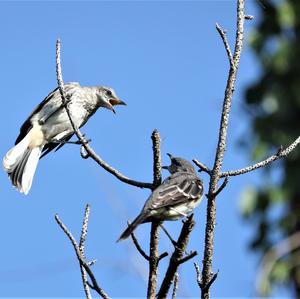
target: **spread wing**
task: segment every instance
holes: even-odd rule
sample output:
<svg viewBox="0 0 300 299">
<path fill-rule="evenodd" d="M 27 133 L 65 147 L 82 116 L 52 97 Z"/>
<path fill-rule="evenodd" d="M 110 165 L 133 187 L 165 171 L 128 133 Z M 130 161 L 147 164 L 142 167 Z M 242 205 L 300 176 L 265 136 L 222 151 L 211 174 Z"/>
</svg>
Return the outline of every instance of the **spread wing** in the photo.
<svg viewBox="0 0 300 299">
<path fill-rule="evenodd" d="M 156 209 L 164 207 L 174 207 L 192 200 L 195 200 L 201 197 L 203 193 L 203 184 L 201 180 L 197 176 L 189 174 L 185 175 L 182 174 L 174 176 L 169 177 L 166 181 L 155 190 L 149 200 L 147 208 L 152 209 Z"/>
</svg>

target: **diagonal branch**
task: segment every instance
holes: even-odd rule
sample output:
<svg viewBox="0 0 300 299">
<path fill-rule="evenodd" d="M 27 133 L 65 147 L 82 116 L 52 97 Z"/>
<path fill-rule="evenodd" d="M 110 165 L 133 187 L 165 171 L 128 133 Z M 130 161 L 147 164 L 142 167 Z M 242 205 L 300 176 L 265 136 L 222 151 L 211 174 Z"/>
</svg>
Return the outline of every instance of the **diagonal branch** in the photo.
<svg viewBox="0 0 300 299">
<path fill-rule="evenodd" d="M 241 169 L 224 172 L 221 173 L 220 176 L 221 177 L 235 176 L 247 173 L 262 167 L 264 167 L 273 162 L 288 155 L 299 145 L 300 141 L 300 135 L 298 138 L 285 149 L 280 148 L 277 153 L 262 161 L 250 166 Z"/>
<path fill-rule="evenodd" d="M 65 108 L 72 126 L 75 134 L 82 145 L 86 152 L 87 156 L 84 156 L 85 158 L 90 157 L 99 165 L 118 179 L 123 182 L 137 187 L 144 188 L 153 189 L 153 184 L 149 183 L 141 182 L 133 180 L 125 176 L 105 162 L 99 155 L 97 155 L 95 151 L 91 148 L 86 139 L 79 129 L 76 126 L 72 118 L 72 116 L 68 107 L 68 103 L 66 94 L 64 89 L 64 85 L 62 76 L 60 55 L 61 43 L 58 38 L 56 45 L 56 65 L 57 81 L 62 100 L 62 104 Z"/>
<path fill-rule="evenodd" d="M 61 220 L 57 214 L 56 213 L 55 218 L 55 219 L 58 224 L 63 231 L 67 236 L 71 242 L 75 251 L 78 260 L 81 268 L 82 266 L 89 276 L 92 282 L 92 284 L 83 279 L 84 283 L 86 283 L 86 284 L 85 288 L 90 287 L 96 291 L 101 297 L 105 299 L 109 299 L 109 297 L 103 290 L 99 285 L 93 273 L 90 268 L 89 264 L 85 262 L 84 255 L 81 251 L 79 245 L 78 245 L 76 240 L 72 234 L 66 226 Z M 90 208 L 86 208 L 86 211 L 85 216 L 88 217 L 88 215 L 87 211 Z M 88 222 L 88 220 L 87 220 L 83 222 Z M 87 296 L 86 298 L 92 298 Z M 83 272 L 82 270 L 81 273 Z"/>
<path fill-rule="evenodd" d="M 172 255 L 170 259 L 169 265 L 159 291 L 156 298 L 167 298 L 168 293 L 173 282 L 179 266 L 183 263 L 183 258 L 189 239 L 190 234 L 195 224 L 193 217 L 193 213 L 192 215 L 188 216 L 186 221 L 184 223 L 181 232 L 177 241 L 177 246 L 176 246 Z M 186 261 L 190 259 L 190 256 Z"/>
<path fill-rule="evenodd" d="M 222 39 L 224 44 L 225 49 L 227 53 L 228 58 L 230 63 L 231 68 L 232 67 L 234 66 L 234 62 L 230 47 L 227 39 L 226 32 L 226 31 L 221 28 L 217 22 L 216 24 L 216 28 Z"/>
</svg>

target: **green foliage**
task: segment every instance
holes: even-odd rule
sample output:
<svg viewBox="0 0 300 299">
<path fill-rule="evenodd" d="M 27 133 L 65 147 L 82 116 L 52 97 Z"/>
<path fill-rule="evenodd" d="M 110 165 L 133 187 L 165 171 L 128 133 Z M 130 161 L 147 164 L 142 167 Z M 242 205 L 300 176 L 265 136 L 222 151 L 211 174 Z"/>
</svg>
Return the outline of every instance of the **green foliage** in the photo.
<svg viewBox="0 0 300 299">
<path fill-rule="evenodd" d="M 250 43 L 261 64 L 261 73 L 256 82 L 247 89 L 245 99 L 247 104 L 254 115 L 252 131 L 254 143 L 252 149 L 252 157 L 255 161 L 275 152 L 282 145 L 287 145 L 300 135 L 300 0 L 285 0 L 283 1 L 264 1 L 264 5 L 259 5 L 261 12 L 261 20 L 256 29 L 250 36 Z M 249 187 L 242 196 L 241 205 L 242 213 L 246 220 L 255 226 L 255 233 L 250 245 L 252 249 L 258 251 L 263 257 L 271 247 L 278 243 L 282 238 L 286 238 L 295 232 L 300 230 L 300 152 L 297 150 L 281 163 L 270 166 L 269 170 L 280 167 L 282 175 L 280 182 L 272 182 L 269 171 L 265 171 L 264 181 L 259 191 Z M 289 253 L 284 259 L 277 260 L 267 281 L 261 282 L 264 287 L 263 295 L 270 292 L 274 286 L 284 284 L 292 287 L 300 298 L 300 281 L 299 277 L 300 269 L 300 248 Z M 280 206 L 280 213 L 275 217 L 272 212 Z"/>
</svg>

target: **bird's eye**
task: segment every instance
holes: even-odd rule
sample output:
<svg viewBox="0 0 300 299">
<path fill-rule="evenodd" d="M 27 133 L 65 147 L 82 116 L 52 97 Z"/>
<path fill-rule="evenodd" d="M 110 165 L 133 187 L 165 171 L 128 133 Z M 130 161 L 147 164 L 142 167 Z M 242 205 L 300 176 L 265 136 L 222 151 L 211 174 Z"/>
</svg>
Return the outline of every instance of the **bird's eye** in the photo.
<svg viewBox="0 0 300 299">
<path fill-rule="evenodd" d="M 112 96 L 112 94 L 111 90 L 107 90 L 106 93 L 107 96 Z"/>
</svg>

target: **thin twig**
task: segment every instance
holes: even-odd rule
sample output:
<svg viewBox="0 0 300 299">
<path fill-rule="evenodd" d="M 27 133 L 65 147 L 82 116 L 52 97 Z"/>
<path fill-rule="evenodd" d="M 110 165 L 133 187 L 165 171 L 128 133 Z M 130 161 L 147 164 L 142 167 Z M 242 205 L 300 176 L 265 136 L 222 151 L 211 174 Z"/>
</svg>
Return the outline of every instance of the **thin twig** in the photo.
<svg viewBox="0 0 300 299">
<path fill-rule="evenodd" d="M 227 176 L 226 176 L 222 184 L 221 185 L 214 194 L 215 197 L 217 197 L 227 185 L 229 181 L 229 177 Z"/>
<path fill-rule="evenodd" d="M 179 281 L 179 275 L 177 271 L 175 274 L 175 275 L 173 287 L 173 290 L 171 299 L 176 299 L 178 287 Z"/>
<path fill-rule="evenodd" d="M 171 242 L 174 247 L 178 246 L 177 245 L 176 241 L 175 241 L 167 230 L 162 223 L 160 226 L 168 238 Z"/>
<path fill-rule="evenodd" d="M 198 253 L 195 249 L 195 251 L 193 251 L 189 254 L 182 258 L 177 262 L 180 264 L 182 264 L 193 258 L 198 255 Z"/>
<path fill-rule="evenodd" d="M 103 290 L 98 284 L 98 283 L 94 275 L 89 266 L 84 260 L 84 258 L 80 250 L 76 240 L 72 234 L 61 220 L 57 214 L 56 213 L 55 218 L 55 219 L 58 224 L 63 231 L 67 236 L 71 242 L 75 251 L 77 258 L 79 262 L 80 266 L 82 266 L 89 276 L 92 282 L 92 284 L 88 283 L 87 281 L 87 285 L 96 291 L 101 297 L 105 299 L 109 299 L 110 298 Z"/>
<path fill-rule="evenodd" d="M 230 68 L 226 86 L 221 117 L 220 124 L 219 134 L 216 152 L 214 164 L 210 178 L 207 207 L 207 215 L 205 235 L 205 241 L 203 263 L 202 277 L 203 285 L 206 286 L 211 282 L 213 276 L 212 267 L 212 263 L 214 240 L 214 232 L 216 220 L 216 198 L 214 194 L 217 192 L 217 186 L 218 184 L 220 171 L 222 166 L 226 147 L 227 133 L 229 122 L 229 117 L 236 78 L 243 42 L 243 38 L 244 32 L 243 28 L 244 24 L 244 0 L 237 0 L 237 26 L 235 46 L 233 58 L 233 63 L 230 63 Z M 207 288 L 202 288 L 201 297 L 207 299 L 209 298 L 209 287 Z"/>
<path fill-rule="evenodd" d="M 168 256 L 168 252 L 164 252 L 161 254 L 160 255 L 158 259 L 159 261 Z"/>
<path fill-rule="evenodd" d="M 95 151 L 91 148 L 86 139 L 74 122 L 71 114 L 67 104 L 68 104 L 67 97 L 64 89 L 64 85 L 62 76 L 61 65 L 60 53 L 61 45 L 59 38 L 56 44 L 56 65 L 57 81 L 62 100 L 62 104 L 65 108 L 71 124 L 75 134 L 85 150 L 88 156 L 92 158 L 95 162 L 107 171 L 123 182 L 137 187 L 144 188 L 153 189 L 153 184 L 136 181 L 129 178 L 125 176 L 105 162 L 99 155 L 97 155 Z M 86 158 L 86 155 L 80 155 Z"/>
<path fill-rule="evenodd" d="M 186 221 L 184 223 L 181 232 L 177 241 L 178 246 L 176 246 L 172 255 L 170 259 L 169 265 L 163 280 L 159 291 L 157 295 L 157 298 L 166 298 L 171 286 L 178 268 L 180 265 L 184 255 L 189 239 L 190 233 L 191 233 L 195 223 L 193 218 L 193 214 L 189 216 L 188 216 Z"/>
<path fill-rule="evenodd" d="M 287 156 L 299 145 L 300 141 L 300 135 L 298 138 L 285 149 L 280 149 L 277 153 L 262 161 L 250 166 L 241 169 L 222 172 L 219 177 L 234 176 L 235 176 L 247 173 L 262 167 L 264 167 L 273 162 L 279 159 Z"/>
<path fill-rule="evenodd" d="M 228 58 L 230 63 L 230 66 L 233 67 L 234 65 L 233 57 L 231 51 L 227 38 L 226 31 L 221 28 L 217 22 L 216 24 L 216 28 L 221 37 L 221 38 L 223 41 L 225 49 L 227 53 Z"/>
<path fill-rule="evenodd" d="M 196 275 L 197 283 L 200 289 L 202 289 L 202 280 L 201 271 L 199 265 L 195 262 L 194 261 L 194 266 L 196 271 Z"/>
<path fill-rule="evenodd" d="M 196 159 L 191 160 L 196 164 L 194 165 L 196 165 L 201 169 L 198 171 L 203 171 L 209 174 L 210 176 L 211 174 L 211 168 L 210 170 L 207 166 Z"/>
<path fill-rule="evenodd" d="M 150 258 L 141 247 L 139 243 L 138 242 L 137 238 L 136 238 L 134 233 L 131 233 L 131 237 L 134 244 L 139 253 L 148 261 L 150 260 Z"/>
</svg>

